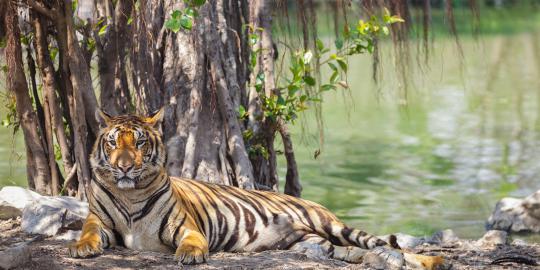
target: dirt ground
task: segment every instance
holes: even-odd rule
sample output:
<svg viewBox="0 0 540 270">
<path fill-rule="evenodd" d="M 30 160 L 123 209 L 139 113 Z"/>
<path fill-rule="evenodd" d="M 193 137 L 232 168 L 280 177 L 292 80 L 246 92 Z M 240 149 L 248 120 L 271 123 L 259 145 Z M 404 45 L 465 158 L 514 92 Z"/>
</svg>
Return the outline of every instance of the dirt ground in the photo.
<svg viewBox="0 0 540 270">
<path fill-rule="evenodd" d="M 72 259 L 67 256 L 67 241 L 26 234 L 21 231 L 19 219 L 18 220 L 0 221 L 0 250 L 15 243 L 30 241 L 31 260 L 16 269 L 45 269 L 49 270 L 64 269 L 180 269 L 171 254 L 164 254 L 152 252 L 142 252 L 119 248 L 106 250 L 104 254 L 95 258 L 83 259 Z M 540 259 L 540 244 L 507 245 L 488 248 L 479 248 L 473 245 L 471 241 L 461 241 L 453 246 L 444 246 L 422 245 L 414 250 L 415 252 L 430 255 L 441 255 L 445 257 L 451 269 L 540 269 L 540 266 L 531 265 Z M 351 264 L 330 259 L 322 260 L 309 258 L 304 254 L 288 251 L 267 251 L 258 253 L 216 253 L 211 255 L 209 261 L 205 264 L 194 266 L 184 266 L 183 269 L 338 269 L 368 269 L 369 267 L 359 264 Z M 498 264 L 491 264 L 497 259 L 511 262 L 502 262 Z"/>
</svg>

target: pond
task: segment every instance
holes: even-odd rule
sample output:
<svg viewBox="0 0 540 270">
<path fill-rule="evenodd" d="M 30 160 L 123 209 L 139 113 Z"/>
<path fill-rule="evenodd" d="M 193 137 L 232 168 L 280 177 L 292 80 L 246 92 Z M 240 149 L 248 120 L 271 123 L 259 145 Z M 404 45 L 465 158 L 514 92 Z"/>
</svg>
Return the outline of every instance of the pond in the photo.
<svg viewBox="0 0 540 270">
<path fill-rule="evenodd" d="M 413 41 L 406 106 L 401 102 L 389 43 L 383 46 L 382 82 L 376 86 L 371 78 L 371 58 L 364 56 L 351 59 L 349 79 L 350 91 L 326 92 L 323 103 L 324 144 L 319 147 L 313 114 L 306 115 L 291 127 L 294 138 L 296 155 L 304 188 L 303 197 L 324 204 L 348 224 L 378 234 L 401 232 L 416 235 L 428 235 L 440 229 L 452 228 L 461 237 L 480 237 L 484 231 L 484 223 L 498 199 L 507 196 L 525 196 L 540 188 L 540 76 L 540 34 L 531 31 L 523 33 L 482 35 L 479 39 L 464 36 L 460 41 L 464 54 L 462 58 L 452 38 L 444 37 L 435 39 L 428 65 L 418 64 Z M 24 143 L 20 133 L 14 137 L 10 129 L 0 127 L 0 185 L 25 185 Z M 280 156 L 280 177 L 284 180 L 285 164 Z M 315 159 L 314 154 L 319 148 L 322 153 Z"/>
<path fill-rule="evenodd" d="M 531 32 L 506 35 L 481 36 L 478 40 L 471 37 L 463 37 L 460 41 L 464 54 L 462 58 L 453 38 L 435 39 L 428 66 L 420 65 L 414 59 L 410 65 L 406 107 L 403 105 L 389 48 L 384 49 L 383 80 L 376 86 L 371 79 L 371 60 L 365 56 L 350 60 L 349 77 L 350 91 L 327 93 L 323 102 L 324 144 L 318 159 L 313 158 L 318 148 L 317 130 L 313 119 L 298 122 L 293 128 L 296 154 L 304 189 L 303 196 L 326 206 L 349 224 L 379 234 L 402 232 L 420 236 L 428 235 L 440 229 L 451 228 L 461 237 L 477 238 L 485 232 L 485 222 L 499 199 L 508 196 L 524 197 L 540 189 L 540 81 L 540 35 Z M 280 165 L 285 168 L 283 158 Z"/>
</svg>

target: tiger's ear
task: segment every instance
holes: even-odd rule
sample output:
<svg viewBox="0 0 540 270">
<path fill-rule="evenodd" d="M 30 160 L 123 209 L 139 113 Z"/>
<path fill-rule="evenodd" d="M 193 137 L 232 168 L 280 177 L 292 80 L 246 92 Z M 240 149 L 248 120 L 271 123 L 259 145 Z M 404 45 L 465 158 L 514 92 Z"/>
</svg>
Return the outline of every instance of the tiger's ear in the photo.
<svg viewBox="0 0 540 270">
<path fill-rule="evenodd" d="M 163 107 L 157 111 L 151 114 L 147 117 L 144 118 L 144 122 L 151 126 L 157 130 L 161 133 L 161 124 L 163 120 L 164 114 L 164 107 Z"/>
<path fill-rule="evenodd" d="M 111 123 L 111 118 L 113 117 L 100 109 L 98 109 L 97 111 L 96 109 L 95 115 L 96 119 L 99 124 L 101 128 L 103 128 L 107 126 Z"/>
</svg>

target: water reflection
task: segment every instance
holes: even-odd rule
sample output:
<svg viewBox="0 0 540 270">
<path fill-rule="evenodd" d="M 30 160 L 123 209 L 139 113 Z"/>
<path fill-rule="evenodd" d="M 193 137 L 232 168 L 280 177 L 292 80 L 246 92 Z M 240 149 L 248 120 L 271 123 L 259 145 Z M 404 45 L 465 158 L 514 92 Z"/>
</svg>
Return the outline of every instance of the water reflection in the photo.
<svg viewBox="0 0 540 270">
<path fill-rule="evenodd" d="M 370 58 L 358 57 L 349 64 L 357 73 L 349 78 L 355 104 L 353 109 L 343 106 L 342 94 L 337 93 L 327 96 L 324 102 L 326 141 L 322 155 L 316 161 L 310 156 L 318 146 L 314 142 L 296 146 L 302 180 L 305 185 L 305 197 L 323 203 L 352 225 L 382 234 L 400 231 L 420 235 L 429 234 L 439 229 L 452 228 L 462 237 L 479 237 L 484 231 L 484 223 L 497 200 L 505 196 L 525 196 L 540 188 L 539 174 L 540 170 L 540 133 L 538 128 L 540 121 L 539 58 L 534 48 L 535 33 L 483 37 L 480 42 L 465 38 L 461 41 L 465 52 L 465 68 L 461 67 L 452 40 L 436 40 L 431 67 L 414 71 L 415 91 L 409 94 L 409 106 L 404 110 L 398 108 L 392 69 L 385 68 L 384 92 L 382 97 L 375 94 L 369 76 Z M 297 126 L 295 136 L 300 137 L 300 130 Z"/>
</svg>

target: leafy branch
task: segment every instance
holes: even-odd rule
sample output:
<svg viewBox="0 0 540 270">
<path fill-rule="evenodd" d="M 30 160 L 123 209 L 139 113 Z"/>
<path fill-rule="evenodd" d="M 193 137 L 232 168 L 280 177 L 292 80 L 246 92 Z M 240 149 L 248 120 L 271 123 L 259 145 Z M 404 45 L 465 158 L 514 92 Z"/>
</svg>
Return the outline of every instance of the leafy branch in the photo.
<svg viewBox="0 0 540 270">
<path fill-rule="evenodd" d="M 294 50 L 289 47 L 291 56 L 288 68 L 290 74 L 276 80 L 282 83 L 269 95 L 263 92 L 265 80 L 263 72 L 258 73 L 253 84 L 261 99 L 261 105 L 264 117 L 276 123 L 280 121 L 294 122 L 300 112 L 307 110 L 309 102 L 321 102 L 320 94 L 326 91 L 349 87 L 345 76 L 348 71 L 348 57 L 366 53 L 373 53 L 376 39 L 384 35 L 388 35 L 390 25 L 395 23 L 404 22 L 400 17 L 391 15 L 386 8 L 382 17 L 372 16 L 367 20 L 359 20 L 353 29 L 347 25 L 343 32 L 343 39 L 337 39 L 334 43 L 334 48 L 327 47 L 320 39 L 316 40 L 315 52 L 308 50 Z M 256 46 L 259 42 L 261 29 L 249 26 L 250 31 L 249 38 L 251 48 L 250 63 L 252 72 L 257 64 L 258 56 L 262 50 Z M 323 82 L 313 77 L 312 72 L 326 68 L 331 74 L 328 81 Z M 248 115 L 244 107 L 239 106 L 239 117 L 244 120 Z M 315 93 L 307 90 L 316 89 Z"/>
</svg>

